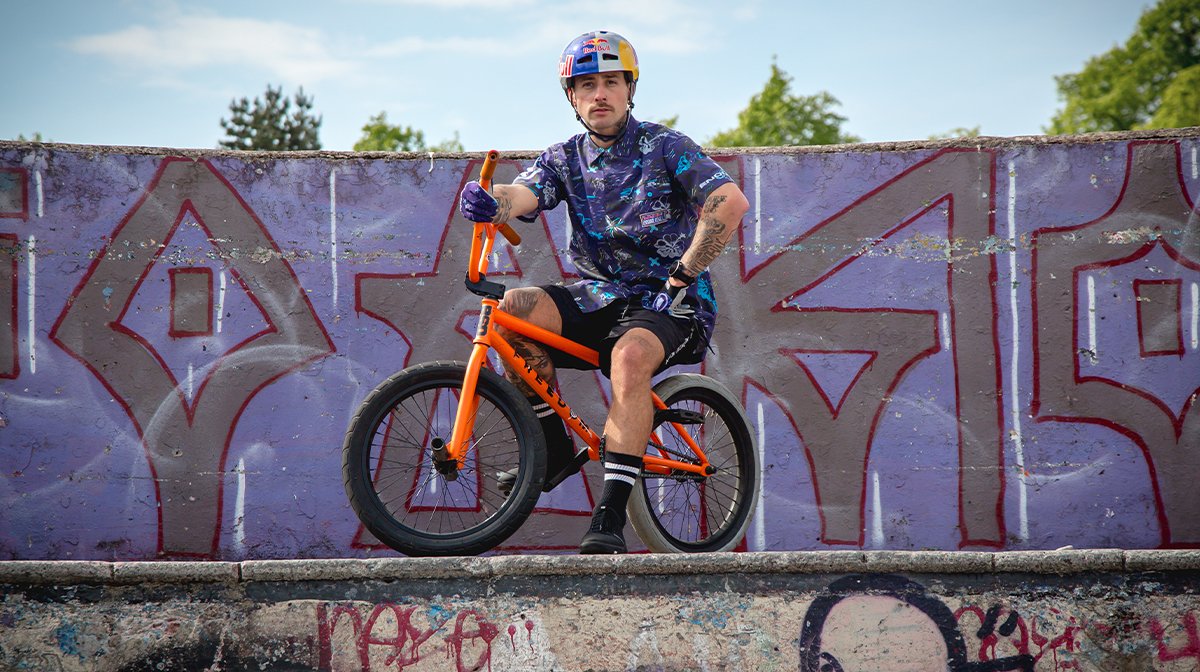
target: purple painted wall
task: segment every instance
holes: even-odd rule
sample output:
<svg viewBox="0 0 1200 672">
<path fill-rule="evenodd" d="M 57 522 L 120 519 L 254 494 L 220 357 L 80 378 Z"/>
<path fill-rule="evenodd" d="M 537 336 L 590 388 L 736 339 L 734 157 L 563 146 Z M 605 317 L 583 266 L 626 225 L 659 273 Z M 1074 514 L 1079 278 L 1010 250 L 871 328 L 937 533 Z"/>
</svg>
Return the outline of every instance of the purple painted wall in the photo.
<svg viewBox="0 0 1200 672">
<path fill-rule="evenodd" d="M 752 202 L 737 242 L 715 265 L 719 318 L 716 350 L 703 369 L 741 394 L 764 453 L 764 497 L 745 546 L 751 550 L 868 549 L 991 549 L 1200 547 L 1200 349 L 1199 128 L 1173 132 L 1066 139 L 984 139 L 970 146 L 949 143 L 767 151 L 719 156 Z M 461 289 L 469 229 L 452 208 L 461 183 L 478 173 L 479 156 L 414 157 L 320 153 L 287 156 L 0 143 L 0 558 L 77 559 L 344 557 L 384 554 L 350 511 L 341 484 L 340 444 L 349 418 L 370 388 L 408 363 L 465 357 L 479 301 Z M 583 532 L 599 481 L 593 468 L 543 498 L 538 513 L 500 552 L 573 550 Z M 506 247 L 495 260 L 510 285 L 570 278 L 563 211 L 522 229 L 527 241 L 515 255 Z M 594 426 L 602 420 L 607 388 L 595 373 L 564 375 L 565 394 Z M 529 153 L 510 155 L 496 177 L 505 182 L 533 158 Z"/>
</svg>

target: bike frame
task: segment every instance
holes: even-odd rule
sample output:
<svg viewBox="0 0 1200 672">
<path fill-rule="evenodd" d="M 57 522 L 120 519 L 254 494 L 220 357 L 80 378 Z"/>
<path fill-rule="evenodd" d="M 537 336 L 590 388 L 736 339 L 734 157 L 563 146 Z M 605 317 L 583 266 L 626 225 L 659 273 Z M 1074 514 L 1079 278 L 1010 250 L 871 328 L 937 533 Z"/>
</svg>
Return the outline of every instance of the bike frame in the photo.
<svg viewBox="0 0 1200 672">
<path fill-rule="evenodd" d="M 482 298 L 478 328 L 467 365 L 451 439 L 447 448 L 447 457 L 463 469 L 470 447 L 468 443 L 473 431 L 478 402 L 476 390 L 480 370 L 487 364 L 487 352 L 494 349 L 509 371 L 514 372 L 559 415 L 566 425 L 587 444 L 590 460 L 599 460 L 600 437 L 581 419 L 576 415 L 564 399 L 544 380 L 497 330 L 498 326 L 537 342 L 570 354 L 594 366 L 598 366 L 598 352 L 499 309 L 499 300 L 495 295 Z M 516 246 L 521 240 L 506 223 L 481 222 L 475 223 L 467 277 L 468 287 L 486 285 L 486 273 L 496 234 L 501 232 Z M 704 476 L 710 472 L 708 459 L 687 431 L 678 422 L 670 422 L 696 457 L 697 463 L 679 461 L 668 456 L 659 437 L 652 432 L 650 442 L 658 447 L 659 455 L 646 454 L 643 459 L 645 471 L 664 475 L 676 472 L 686 472 Z M 494 150 L 488 153 L 481 171 L 481 185 L 488 190 L 498 155 Z M 652 401 L 657 411 L 668 408 L 662 399 L 652 392 Z"/>
</svg>

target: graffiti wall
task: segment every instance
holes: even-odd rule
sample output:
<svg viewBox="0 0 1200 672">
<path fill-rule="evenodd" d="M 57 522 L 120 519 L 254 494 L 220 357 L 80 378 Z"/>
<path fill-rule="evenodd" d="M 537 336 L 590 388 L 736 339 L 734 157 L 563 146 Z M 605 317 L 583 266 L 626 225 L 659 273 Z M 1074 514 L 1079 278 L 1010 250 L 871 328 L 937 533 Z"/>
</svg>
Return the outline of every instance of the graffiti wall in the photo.
<svg viewBox="0 0 1200 672">
<path fill-rule="evenodd" d="M 714 351 L 700 368 L 741 395 L 761 451 L 763 495 L 744 546 L 747 550 L 1145 548 L 1200 547 L 1200 404 L 1200 217 L 1200 130 L 1066 139 L 984 139 L 970 146 L 948 143 L 744 152 L 718 156 L 752 202 L 739 234 L 714 267 L 719 317 Z M 375 385 L 406 365 L 437 359 L 465 359 L 480 303 L 462 288 L 470 229 L 454 209 L 457 190 L 477 173 L 482 157 L 313 153 L 292 156 L 0 143 L 0 516 L 0 558 L 75 559 L 362 557 L 391 554 L 363 529 L 348 506 L 341 479 L 341 442 L 356 407 Z M 599 470 L 591 469 L 544 495 L 534 516 L 498 553 L 573 551 L 600 489 Z M 565 213 L 559 209 L 520 229 L 526 242 L 494 254 L 492 279 L 514 285 L 571 280 Z M 602 425 L 608 389 L 598 373 L 573 371 L 562 377 L 563 394 L 592 426 Z M 496 178 L 508 182 L 534 155 L 507 154 Z"/>
<path fill-rule="evenodd" d="M 802 672 L 1112 672 L 1120 670 L 1190 672 L 1200 664 L 1196 570 L 1049 574 L 943 572 L 935 575 L 790 573 L 774 557 L 764 562 L 712 564 L 685 573 L 623 572 L 608 562 L 578 562 L 579 558 L 554 559 L 564 566 L 542 571 L 489 574 L 477 565 L 438 561 L 439 578 L 420 580 L 384 569 L 363 580 L 331 580 L 332 574 L 309 573 L 304 580 L 282 580 L 287 573 L 241 565 L 242 580 L 157 585 L 133 580 L 9 585 L 0 576 L 0 664 L 7 669 L 70 670 L 308 670 L 357 672 L 411 670 L 798 670 Z M 813 555 L 774 552 L 749 556 Z"/>
</svg>

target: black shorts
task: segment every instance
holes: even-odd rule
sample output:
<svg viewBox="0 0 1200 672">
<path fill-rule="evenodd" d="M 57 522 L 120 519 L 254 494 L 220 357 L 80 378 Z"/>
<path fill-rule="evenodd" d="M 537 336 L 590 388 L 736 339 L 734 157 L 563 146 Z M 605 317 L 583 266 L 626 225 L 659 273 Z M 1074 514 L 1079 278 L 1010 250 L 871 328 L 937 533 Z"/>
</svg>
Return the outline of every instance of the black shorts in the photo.
<svg viewBox="0 0 1200 672">
<path fill-rule="evenodd" d="M 706 353 L 706 341 L 703 328 L 696 319 L 680 318 L 650 310 L 637 303 L 619 299 L 602 308 L 592 312 L 583 312 L 565 287 L 558 285 L 544 285 L 540 287 L 554 300 L 562 319 L 562 336 L 599 352 L 600 369 L 607 377 L 610 367 L 612 350 L 620 336 L 635 328 L 644 328 L 654 333 L 662 344 L 666 355 L 658 373 L 674 365 L 699 363 Z M 559 368 L 590 370 L 597 368 L 589 363 L 557 349 L 548 348 L 552 362 Z"/>
</svg>

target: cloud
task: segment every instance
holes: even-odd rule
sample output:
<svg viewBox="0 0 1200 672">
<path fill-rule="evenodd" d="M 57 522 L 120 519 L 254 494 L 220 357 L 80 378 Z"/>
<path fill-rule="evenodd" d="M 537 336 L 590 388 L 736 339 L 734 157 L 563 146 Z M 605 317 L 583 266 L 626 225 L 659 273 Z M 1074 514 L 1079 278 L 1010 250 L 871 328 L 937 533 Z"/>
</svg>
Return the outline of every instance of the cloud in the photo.
<svg viewBox="0 0 1200 672">
<path fill-rule="evenodd" d="M 474 11 L 503 10 L 534 6 L 538 0 L 492 0 L 482 3 L 478 0 L 360 0 L 358 1 L 367 4 L 422 7 L 459 10 L 467 7 Z"/>
<path fill-rule="evenodd" d="M 537 26 L 533 33 L 539 41 L 548 40 L 565 46 L 570 39 L 588 30 L 611 30 L 629 38 L 640 54 L 657 53 L 672 55 L 691 54 L 713 49 L 714 42 L 720 42 L 720 24 L 730 18 L 728 5 L 708 1 L 662 0 L 608 0 L 603 3 L 573 0 L 569 2 L 542 2 L 529 18 L 531 24 Z"/>
<path fill-rule="evenodd" d="M 289 83 L 310 83 L 337 77 L 353 72 L 356 66 L 354 61 L 331 54 L 326 46 L 329 41 L 319 30 L 276 21 L 221 17 L 207 14 L 172 14 L 151 25 L 135 25 L 113 32 L 82 37 L 71 42 L 69 46 L 78 53 L 101 57 L 127 69 L 151 72 L 174 72 L 224 66 L 260 69 Z"/>
<path fill-rule="evenodd" d="M 391 58 L 409 56 L 419 54 L 444 53 L 477 53 L 484 54 L 510 52 L 512 46 L 509 42 L 489 38 L 483 39 L 462 37 L 430 38 L 411 36 L 404 36 L 372 47 L 363 52 L 371 58 Z"/>
</svg>

